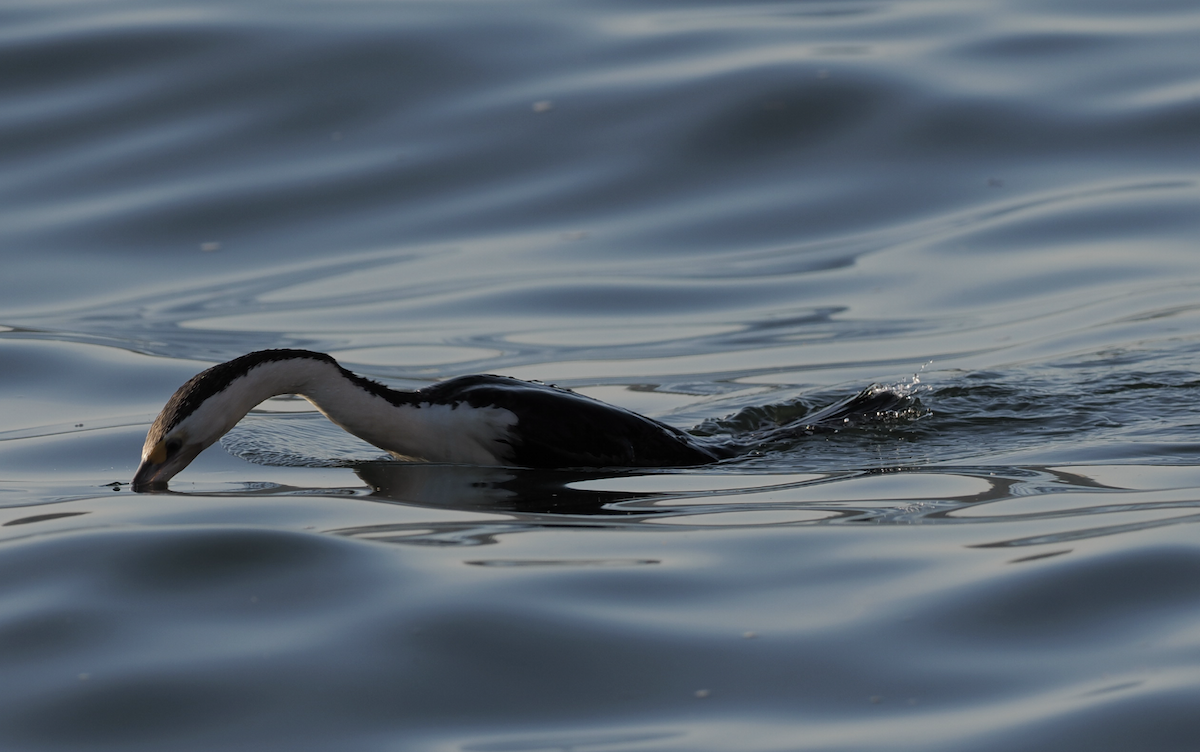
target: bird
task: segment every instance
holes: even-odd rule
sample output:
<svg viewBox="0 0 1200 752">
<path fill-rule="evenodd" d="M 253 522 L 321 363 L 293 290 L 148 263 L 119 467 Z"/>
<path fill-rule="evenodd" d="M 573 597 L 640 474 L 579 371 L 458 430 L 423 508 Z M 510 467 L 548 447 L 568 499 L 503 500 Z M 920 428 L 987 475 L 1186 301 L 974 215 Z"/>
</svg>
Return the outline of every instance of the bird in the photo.
<svg viewBox="0 0 1200 752">
<path fill-rule="evenodd" d="M 733 455 L 732 448 L 703 442 L 679 428 L 557 386 L 494 375 L 464 375 L 412 391 L 396 390 L 345 369 L 329 354 L 299 349 L 268 349 L 249 353 L 212 367 L 191 378 L 172 395 L 150 427 L 132 483 L 133 491 L 159 490 L 262 401 L 281 394 L 299 394 L 339 427 L 400 459 L 440 463 L 537 468 L 678 467 L 711 464 Z"/>
</svg>

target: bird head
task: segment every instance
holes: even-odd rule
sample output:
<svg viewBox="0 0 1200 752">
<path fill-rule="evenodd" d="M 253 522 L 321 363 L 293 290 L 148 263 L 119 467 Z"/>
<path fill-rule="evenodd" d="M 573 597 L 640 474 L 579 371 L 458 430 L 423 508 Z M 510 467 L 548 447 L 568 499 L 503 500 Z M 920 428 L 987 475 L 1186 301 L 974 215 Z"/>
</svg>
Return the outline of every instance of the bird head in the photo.
<svg viewBox="0 0 1200 752">
<path fill-rule="evenodd" d="M 192 462 L 195 457 L 216 439 L 208 442 L 191 440 L 187 431 L 178 426 L 173 430 L 166 433 L 155 431 L 153 426 L 148 435 L 143 448 L 141 462 L 133 478 L 132 487 L 133 491 L 145 491 L 165 488 L 168 481 Z"/>
</svg>

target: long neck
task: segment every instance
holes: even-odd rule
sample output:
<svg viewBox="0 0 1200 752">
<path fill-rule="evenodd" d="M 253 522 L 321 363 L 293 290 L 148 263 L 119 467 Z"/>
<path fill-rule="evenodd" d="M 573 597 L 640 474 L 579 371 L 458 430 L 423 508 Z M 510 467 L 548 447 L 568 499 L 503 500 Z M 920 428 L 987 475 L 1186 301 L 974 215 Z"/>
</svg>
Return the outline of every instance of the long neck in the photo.
<svg viewBox="0 0 1200 752">
<path fill-rule="evenodd" d="M 463 462 L 475 464 L 496 464 L 504 461 L 501 450 L 504 445 L 495 444 L 495 437 L 516 422 L 508 411 L 488 409 L 471 416 L 453 406 L 423 404 L 419 393 L 389 390 L 355 377 L 328 360 L 293 358 L 260 364 L 252 369 L 219 395 L 212 406 L 224 419 L 226 432 L 264 399 L 284 394 L 299 394 L 338 426 L 369 443 L 397 456 L 439 462 Z"/>
<path fill-rule="evenodd" d="M 298 369 L 303 381 L 285 393 L 295 393 L 305 398 L 336 425 L 367 442 L 392 453 L 419 458 L 423 434 L 428 430 L 415 399 L 407 400 L 413 394 L 388 390 L 391 400 L 365 389 L 339 368 L 331 364 L 318 361 L 310 361 Z"/>
</svg>

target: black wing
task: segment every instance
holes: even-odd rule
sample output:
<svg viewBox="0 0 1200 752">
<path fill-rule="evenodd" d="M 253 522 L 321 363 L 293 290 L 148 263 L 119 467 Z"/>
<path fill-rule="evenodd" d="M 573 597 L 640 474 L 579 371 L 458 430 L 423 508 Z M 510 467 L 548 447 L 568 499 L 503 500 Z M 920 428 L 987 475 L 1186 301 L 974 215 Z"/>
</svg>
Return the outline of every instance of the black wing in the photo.
<svg viewBox="0 0 1200 752">
<path fill-rule="evenodd" d="M 707 464 L 720 459 L 717 450 L 707 447 L 685 432 L 641 415 L 561 388 L 504 377 L 486 375 L 460 377 L 420 390 L 418 400 L 441 404 L 466 404 L 476 408 L 493 406 L 511 411 L 519 419 L 508 439 L 513 451 L 513 462 L 519 466 L 547 468 L 586 467 L 659 467 Z"/>
</svg>

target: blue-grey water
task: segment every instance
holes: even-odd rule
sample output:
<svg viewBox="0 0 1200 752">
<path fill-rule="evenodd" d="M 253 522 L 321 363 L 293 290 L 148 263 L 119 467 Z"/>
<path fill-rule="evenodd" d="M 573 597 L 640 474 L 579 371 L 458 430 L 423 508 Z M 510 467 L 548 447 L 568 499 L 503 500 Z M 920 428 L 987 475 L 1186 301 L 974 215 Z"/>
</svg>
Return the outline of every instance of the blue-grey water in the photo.
<svg viewBox="0 0 1200 752">
<path fill-rule="evenodd" d="M 328 0 L 193 2 L 8 0 L 0 3 L 0 742 L 2 750 L 315 750 L 469 752 L 1192 750 L 1200 748 L 1200 527 L 1200 241 L 1200 10 L 1194 2 L 837 0 L 729 1 Z M 785 423 L 877 383 L 909 395 L 910 408 L 698 470 L 583 473 L 388 463 L 296 399 L 271 399 L 173 481 L 169 493 L 135 494 L 128 488 L 149 423 L 176 386 L 212 363 L 269 346 L 329 351 L 351 369 L 403 389 L 474 371 L 550 381 L 712 436 Z"/>
</svg>

